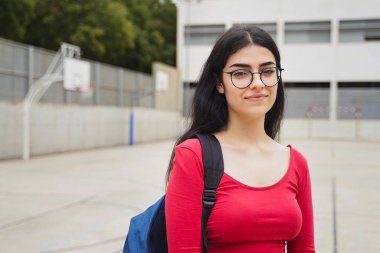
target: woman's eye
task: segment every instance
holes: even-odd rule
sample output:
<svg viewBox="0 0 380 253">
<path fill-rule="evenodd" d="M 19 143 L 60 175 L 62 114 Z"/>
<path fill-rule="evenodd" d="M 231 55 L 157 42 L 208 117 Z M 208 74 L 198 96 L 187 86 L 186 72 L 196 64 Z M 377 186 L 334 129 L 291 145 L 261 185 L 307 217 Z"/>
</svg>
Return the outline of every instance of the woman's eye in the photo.
<svg viewBox="0 0 380 253">
<path fill-rule="evenodd" d="M 249 73 L 247 71 L 239 70 L 234 72 L 233 71 L 233 76 L 235 77 L 242 78 L 248 76 Z"/>
<path fill-rule="evenodd" d="M 275 73 L 275 71 L 272 67 L 271 69 L 265 69 L 260 72 L 264 75 L 271 75 Z"/>
</svg>

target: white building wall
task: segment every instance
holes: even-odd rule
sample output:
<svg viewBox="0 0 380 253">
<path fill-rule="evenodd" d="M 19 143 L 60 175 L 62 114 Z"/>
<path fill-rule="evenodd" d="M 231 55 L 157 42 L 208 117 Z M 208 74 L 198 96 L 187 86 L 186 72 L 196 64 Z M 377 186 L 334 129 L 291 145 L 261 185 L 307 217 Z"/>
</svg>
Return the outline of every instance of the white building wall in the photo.
<svg viewBox="0 0 380 253">
<path fill-rule="evenodd" d="M 380 81 L 380 45 L 379 41 L 356 43 L 345 42 L 341 43 L 337 42 L 338 28 L 338 20 L 370 19 L 380 18 L 380 1 L 372 0 L 357 1 L 331 0 L 306 1 L 300 0 L 272 0 L 268 1 L 248 0 L 237 0 L 233 1 L 227 0 L 194 0 L 192 1 L 180 1 L 178 5 L 178 65 L 183 73 L 183 80 L 193 82 L 197 80 L 202 66 L 213 46 L 193 46 L 185 47 L 184 27 L 186 24 L 199 25 L 224 24 L 227 29 L 237 23 L 277 23 L 277 41 L 282 57 L 282 65 L 287 70 L 283 72 L 284 81 L 293 82 L 303 82 L 324 81 L 329 82 L 335 79 L 339 81 Z M 297 21 L 303 22 L 316 21 L 332 21 L 331 43 L 298 43 L 287 44 L 283 43 L 285 22 L 294 22 Z"/>
</svg>

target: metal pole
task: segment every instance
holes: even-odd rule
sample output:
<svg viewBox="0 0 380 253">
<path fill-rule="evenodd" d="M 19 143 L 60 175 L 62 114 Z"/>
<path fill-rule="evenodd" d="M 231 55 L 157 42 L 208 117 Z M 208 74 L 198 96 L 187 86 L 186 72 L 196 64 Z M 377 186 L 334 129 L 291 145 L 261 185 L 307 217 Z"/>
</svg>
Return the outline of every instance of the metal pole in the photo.
<svg viewBox="0 0 380 253">
<path fill-rule="evenodd" d="M 191 0 L 187 0 L 186 3 L 187 5 L 186 14 L 187 30 L 185 26 L 185 44 L 184 42 L 185 48 L 185 79 L 183 85 L 185 90 L 190 87 L 190 49 L 191 41 L 190 43 L 191 37 Z M 188 114 L 189 108 L 186 107 L 186 104 L 184 99 L 183 102 L 183 108 L 184 108 L 183 112 L 183 116 L 187 116 Z"/>
<path fill-rule="evenodd" d="M 133 105 L 130 112 L 130 124 L 129 124 L 130 126 L 129 131 L 130 129 L 129 134 L 129 145 L 134 145 L 134 118 Z"/>
<path fill-rule="evenodd" d="M 33 46 L 29 46 L 28 49 L 28 86 L 25 95 L 26 95 L 29 90 L 32 86 L 34 81 L 34 48 Z"/>
<path fill-rule="evenodd" d="M 100 77 L 100 63 L 96 62 L 95 65 L 95 93 L 94 100 L 95 105 L 99 105 L 100 103 Z"/>
<path fill-rule="evenodd" d="M 137 97 L 137 95 L 136 93 L 132 93 L 131 100 L 130 116 L 129 119 L 129 145 L 134 145 L 134 108 Z"/>
<path fill-rule="evenodd" d="M 333 71 L 330 82 L 329 112 L 330 135 L 330 138 L 334 138 L 336 135 L 337 127 L 337 122 L 338 114 L 337 116 L 338 98 L 338 83 L 337 71 Z M 333 65 L 335 69 L 338 69 L 339 64 L 338 59 L 338 54 L 339 28 L 339 21 L 336 17 L 331 22 L 331 41 L 333 53 Z"/>
<path fill-rule="evenodd" d="M 29 45 L 28 50 L 28 82 L 25 97 L 24 95 L 24 100 L 22 104 L 23 126 L 23 160 L 29 160 L 30 156 L 30 119 L 29 121 L 30 115 L 30 108 L 29 101 L 25 100 L 26 97 L 33 85 L 34 81 L 34 47 Z"/>
<path fill-rule="evenodd" d="M 186 48 L 186 82 L 189 82 L 189 77 L 190 73 L 189 69 L 190 65 L 189 63 L 190 59 L 190 54 L 189 49 L 190 51 L 191 30 L 191 23 L 190 25 L 191 19 L 190 17 L 191 13 L 191 0 L 187 1 L 187 29 L 188 27 L 187 31 L 185 26 L 186 38 L 185 46 Z"/>
<path fill-rule="evenodd" d="M 120 68 L 118 70 L 118 84 L 117 82 L 118 88 L 118 95 L 119 93 L 118 100 L 118 106 L 123 107 L 124 105 L 124 79 L 123 70 L 124 69 Z"/>
<path fill-rule="evenodd" d="M 143 105 L 142 104 L 141 98 L 142 98 L 144 93 L 144 89 L 142 77 L 143 77 L 141 73 L 138 73 L 137 78 L 137 91 L 134 98 L 135 100 L 133 105 L 139 106 Z"/>
<path fill-rule="evenodd" d="M 37 103 L 45 93 L 52 83 L 63 80 L 63 59 L 66 57 L 72 57 L 77 56 L 78 59 L 80 55 L 80 48 L 76 46 L 64 43 L 54 57 L 47 70 L 44 75 L 35 82 L 33 82 L 34 76 L 33 55 L 33 51 L 31 47 L 28 53 L 29 57 L 28 70 L 29 74 L 28 79 L 28 85 L 32 84 L 28 89 L 27 93 L 24 98 L 22 103 L 23 121 L 23 159 L 27 161 L 30 157 L 30 110 L 33 103 Z"/>
<path fill-rule="evenodd" d="M 28 101 L 24 101 L 22 105 L 23 113 L 23 160 L 29 160 L 30 156 L 30 119 L 29 121 L 30 106 Z"/>
</svg>

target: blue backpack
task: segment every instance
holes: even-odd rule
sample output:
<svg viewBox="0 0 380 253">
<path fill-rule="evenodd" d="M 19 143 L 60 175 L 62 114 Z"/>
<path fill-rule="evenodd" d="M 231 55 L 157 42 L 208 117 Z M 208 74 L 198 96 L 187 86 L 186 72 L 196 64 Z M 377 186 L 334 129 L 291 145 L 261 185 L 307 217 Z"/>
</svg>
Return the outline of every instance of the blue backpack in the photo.
<svg viewBox="0 0 380 253">
<path fill-rule="evenodd" d="M 165 196 L 164 196 L 142 213 L 132 218 L 130 224 L 128 234 L 124 246 L 123 253 L 164 253 L 168 251 L 166 232 L 165 211 Z M 204 171 L 204 181 L 205 187 L 203 193 L 202 226 L 201 224 L 202 235 L 203 252 L 208 253 L 207 242 L 207 223 L 216 199 L 216 191 L 224 172 L 224 167 L 222 153 L 220 145 L 217 139 L 212 134 L 196 134 L 194 137 L 199 139 L 202 147 L 202 155 Z"/>
</svg>

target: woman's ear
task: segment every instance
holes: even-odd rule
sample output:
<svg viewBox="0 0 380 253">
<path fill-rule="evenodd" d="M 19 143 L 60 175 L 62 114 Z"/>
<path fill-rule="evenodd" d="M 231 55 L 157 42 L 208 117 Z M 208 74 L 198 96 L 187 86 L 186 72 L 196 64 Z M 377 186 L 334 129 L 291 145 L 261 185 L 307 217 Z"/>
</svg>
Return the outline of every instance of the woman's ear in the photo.
<svg viewBox="0 0 380 253">
<path fill-rule="evenodd" d="M 224 86 L 218 79 L 217 82 L 216 88 L 219 93 L 222 94 L 224 93 Z"/>
</svg>

